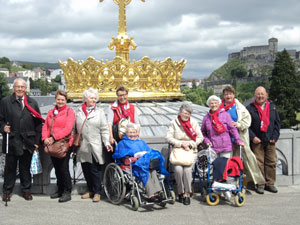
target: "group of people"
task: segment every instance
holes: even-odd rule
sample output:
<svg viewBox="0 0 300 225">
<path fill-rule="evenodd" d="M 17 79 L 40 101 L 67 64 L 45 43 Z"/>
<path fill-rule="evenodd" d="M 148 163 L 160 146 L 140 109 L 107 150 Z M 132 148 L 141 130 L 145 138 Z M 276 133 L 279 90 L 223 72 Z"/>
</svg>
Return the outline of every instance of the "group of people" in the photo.
<svg viewBox="0 0 300 225">
<path fill-rule="evenodd" d="M 83 96 L 83 104 L 75 110 L 67 106 L 67 92 L 59 90 L 55 93 L 55 107 L 49 111 L 46 120 L 41 117 L 38 105 L 35 100 L 26 95 L 26 82 L 20 78 L 14 80 L 13 95 L 3 98 L 0 104 L 0 130 L 3 135 L 3 152 L 6 156 L 2 200 L 9 201 L 15 184 L 17 164 L 19 164 L 20 182 L 24 200 L 33 200 L 30 191 L 31 183 L 30 164 L 33 152 L 44 146 L 50 146 L 60 140 L 64 139 L 72 146 L 74 134 L 80 133 L 80 144 L 76 149 L 77 161 L 81 163 L 82 170 L 89 190 L 80 197 L 85 200 L 91 198 L 93 202 L 99 202 L 103 167 L 108 163 L 107 153 L 111 153 L 110 158 L 117 160 L 126 155 L 133 156 L 139 152 L 140 156 L 134 164 L 134 173 L 143 183 L 150 199 L 158 194 L 160 189 L 155 170 L 145 173 L 145 166 L 149 166 L 151 159 L 156 158 L 160 160 L 160 172 L 168 176 L 168 172 L 164 168 L 164 159 L 159 152 L 149 148 L 145 142 L 139 139 L 140 126 L 137 112 L 134 106 L 128 102 L 128 90 L 122 86 L 116 90 L 117 100 L 109 106 L 107 113 L 107 120 L 103 110 L 96 104 L 98 100 L 98 91 L 92 88 L 84 91 Z M 278 189 L 274 186 L 276 175 L 276 155 L 275 142 L 279 139 L 280 125 L 279 117 L 274 105 L 267 98 L 267 93 L 264 87 L 258 87 L 255 92 L 255 101 L 246 108 L 235 98 L 235 90 L 229 85 L 223 91 L 223 99 L 213 95 L 209 97 L 207 101 L 210 111 L 203 119 L 201 128 L 197 122 L 191 118 L 192 110 L 191 105 L 183 103 L 179 111 L 178 117 L 171 121 L 167 135 L 167 140 L 173 147 L 170 157 L 170 161 L 174 166 L 175 176 L 179 201 L 186 205 L 190 204 L 192 168 L 196 158 L 200 143 L 213 148 L 219 156 L 229 158 L 237 154 L 240 145 L 244 148 L 244 163 L 247 173 L 247 179 L 255 182 L 257 193 L 264 194 L 264 189 L 275 193 Z M 51 157 L 57 180 L 57 191 L 49 197 L 58 199 L 59 203 L 71 200 L 72 183 L 69 168 L 70 150 L 63 158 Z"/>
</svg>

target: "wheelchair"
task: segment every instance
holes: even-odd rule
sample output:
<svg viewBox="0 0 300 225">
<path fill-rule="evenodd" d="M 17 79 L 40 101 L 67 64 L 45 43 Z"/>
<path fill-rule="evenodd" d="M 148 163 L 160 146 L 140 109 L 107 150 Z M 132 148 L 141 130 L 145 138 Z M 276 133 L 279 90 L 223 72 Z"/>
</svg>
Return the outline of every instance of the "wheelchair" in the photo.
<svg viewBox="0 0 300 225">
<path fill-rule="evenodd" d="M 114 162 L 108 164 L 104 172 L 103 181 L 104 189 L 105 193 L 108 198 L 110 202 L 117 205 L 123 202 L 123 199 L 130 200 L 131 206 L 134 211 L 137 211 L 140 206 L 150 206 L 156 204 L 162 207 L 165 207 L 167 203 L 174 204 L 175 202 L 175 193 L 169 183 L 168 178 L 161 174 L 157 173 L 158 179 L 161 186 L 162 190 L 159 195 L 159 201 L 155 202 L 150 202 L 142 183 L 133 175 L 132 170 L 132 159 L 128 157 L 125 158 L 129 160 L 129 166 L 121 165 Z"/>
</svg>

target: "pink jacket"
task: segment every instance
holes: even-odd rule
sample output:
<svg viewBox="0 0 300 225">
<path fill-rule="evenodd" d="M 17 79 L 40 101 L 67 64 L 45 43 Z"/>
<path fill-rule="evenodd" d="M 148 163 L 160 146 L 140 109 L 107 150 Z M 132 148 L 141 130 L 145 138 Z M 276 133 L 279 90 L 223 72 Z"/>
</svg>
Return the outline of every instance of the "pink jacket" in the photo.
<svg viewBox="0 0 300 225">
<path fill-rule="evenodd" d="M 66 107 L 65 109 L 61 111 L 54 117 L 53 121 L 52 132 L 52 136 L 53 136 L 55 140 L 59 140 L 71 134 L 74 124 L 75 120 L 75 114 L 72 108 Z M 42 139 L 43 141 L 51 136 L 50 131 L 51 122 L 52 118 L 54 115 L 54 109 L 50 109 L 48 113 L 46 120 L 42 129 Z M 73 136 L 71 135 L 71 138 L 69 142 L 70 146 L 72 145 L 73 141 Z"/>
</svg>

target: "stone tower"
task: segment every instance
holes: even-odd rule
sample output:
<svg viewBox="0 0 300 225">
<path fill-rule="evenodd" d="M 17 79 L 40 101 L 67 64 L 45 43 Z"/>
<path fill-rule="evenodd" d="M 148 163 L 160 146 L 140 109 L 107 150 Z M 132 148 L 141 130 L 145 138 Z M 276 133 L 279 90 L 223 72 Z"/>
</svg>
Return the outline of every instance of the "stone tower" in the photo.
<svg viewBox="0 0 300 225">
<path fill-rule="evenodd" d="M 273 61 L 275 60 L 278 49 L 278 39 L 274 38 L 270 38 L 268 41 L 269 45 L 269 48 L 270 60 Z"/>
</svg>

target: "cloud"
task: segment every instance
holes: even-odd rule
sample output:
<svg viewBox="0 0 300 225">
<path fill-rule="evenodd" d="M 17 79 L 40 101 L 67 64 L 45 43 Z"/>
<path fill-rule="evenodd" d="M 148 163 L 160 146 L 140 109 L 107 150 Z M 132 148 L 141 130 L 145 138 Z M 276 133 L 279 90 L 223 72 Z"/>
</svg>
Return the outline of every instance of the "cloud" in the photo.
<svg viewBox="0 0 300 225">
<path fill-rule="evenodd" d="M 188 61 L 184 71 L 184 76 L 199 78 L 206 76 L 226 62 L 228 54 L 232 52 L 239 51 L 245 46 L 266 45 L 269 38 L 274 37 L 279 38 L 279 49 L 295 49 L 300 52 L 300 27 L 297 16 L 300 9 L 300 2 L 296 0 L 277 1 L 267 0 L 228 0 L 224 1 L 214 0 L 209 1 L 199 0 L 178 1 L 170 0 L 149 0 L 145 2 L 138 0 L 133 0 L 126 8 L 127 14 L 127 31 L 129 36 L 133 36 L 138 48 L 130 53 L 130 58 L 138 60 L 145 56 L 149 56 L 152 60 L 156 59 L 163 60 L 168 57 L 178 61 L 184 58 Z M 112 36 L 116 36 L 118 28 L 118 6 L 111 0 L 106 0 L 101 3 L 96 0 L 53 0 L 49 1 L 29 0 L 0 0 L 0 57 L 5 56 L 13 60 L 19 60 L 49 62 L 55 62 L 59 59 L 64 61 L 71 57 L 76 60 L 86 60 L 88 56 L 93 56 L 97 59 L 112 59 L 116 53 L 107 48 Z"/>
</svg>

